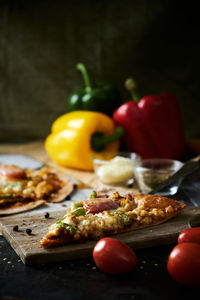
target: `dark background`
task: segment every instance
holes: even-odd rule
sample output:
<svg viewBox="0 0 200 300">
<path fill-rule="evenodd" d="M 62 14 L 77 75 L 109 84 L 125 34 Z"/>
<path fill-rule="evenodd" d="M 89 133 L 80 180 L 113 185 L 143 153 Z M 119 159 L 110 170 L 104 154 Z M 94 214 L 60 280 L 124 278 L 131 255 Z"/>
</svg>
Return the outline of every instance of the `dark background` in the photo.
<svg viewBox="0 0 200 300">
<path fill-rule="evenodd" d="M 138 259 L 138 264 L 134 270 L 126 274 L 116 275 L 116 276 L 103 273 L 96 267 L 92 258 L 43 265 L 25 266 L 19 259 L 19 258 L 4 239 L 0 237 L 0 300 L 31 300 L 57 300 L 61 299 L 68 300 L 127 300 L 173 300 L 198 299 L 200 289 L 196 289 L 183 286 L 171 278 L 166 269 L 167 258 L 174 245 L 143 249 L 136 251 Z M 1 298 L 6 296 L 18 298 Z"/>
<path fill-rule="evenodd" d="M 90 0 L 58 1 L 48 0 L 20 1 L 0 0 L 0 142 L 20 142 L 43 138 L 48 134 L 51 124 L 56 117 L 66 112 L 67 98 L 72 89 L 82 83 L 81 77 L 75 66 L 77 62 L 84 62 L 93 76 L 97 78 L 110 80 L 117 84 L 124 100 L 129 97 L 124 88 L 124 79 L 131 75 L 138 80 L 141 95 L 146 94 L 165 92 L 171 92 L 175 94 L 180 103 L 187 138 L 192 137 L 200 137 L 200 124 L 199 75 L 200 35 L 198 1 L 183 2 L 170 0 L 166 1 L 156 0 L 109 0 Z"/>
</svg>

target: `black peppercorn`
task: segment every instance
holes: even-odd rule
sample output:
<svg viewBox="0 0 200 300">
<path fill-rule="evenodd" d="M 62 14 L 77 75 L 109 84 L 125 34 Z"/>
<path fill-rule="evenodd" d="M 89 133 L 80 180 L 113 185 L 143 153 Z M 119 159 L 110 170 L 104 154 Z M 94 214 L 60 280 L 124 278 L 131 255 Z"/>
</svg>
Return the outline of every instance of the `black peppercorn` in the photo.
<svg viewBox="0 0 200 300">
<path fill-rule="evenodd" d="M 73 188 L 76 190 L 78 188 L 78 184 L 73 184 Z"/>
<path fill-rule="evenodd" d="M 26 228 L 26 232 L 29 236 L 30 234 L 31 236 L 32 230 L 28 228 L 27 230 Z"/>
<path fill-rule="evenodd" d="M 133 187 L 133 183 L 129 183 L 127 186 L 128 188 L 132 188 Z"/>
<path fill-rule="evenodd" d="M 19 229 L 18 225 L 14 225 L 16 226 L 13 226 L 13 231 L 16 231 L 16 233 Z"/>
<path fill-rule="evenodd" d="M 49 218 L 50 214 L 48 212 L 45 214 L 45 218 Z"/>
</svg>

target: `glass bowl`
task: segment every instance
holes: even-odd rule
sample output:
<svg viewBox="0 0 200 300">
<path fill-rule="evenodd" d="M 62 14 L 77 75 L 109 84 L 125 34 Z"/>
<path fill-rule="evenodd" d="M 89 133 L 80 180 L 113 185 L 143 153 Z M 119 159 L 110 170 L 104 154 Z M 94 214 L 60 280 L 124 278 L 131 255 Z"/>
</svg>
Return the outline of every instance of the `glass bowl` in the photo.
<svg viewBox="0 0 200 300">
<path fill-rule="evenodd" d="M 154 189 L 160 184 L 166 180 L 176 172 L 183 166 L 183 163 L 177 160 L 165 159 L 153 158 L 155 159 L 146 159 L 138 161 L 136 165 L 134 167 L 134 172 L 137 183 L 141 192 L 148 193 L 152 191 Z M 171 194 L 170 190 L 166 193 Z"/>
<path fill-rule="evenodd" d="M 140 157 L 135 153 L 131 152 L 119 152 L 121 153 L 113 154 L 108 154 L 106 153 L 103 157 L 103 159 L 95 158 L 94 156 L 93 161 L 94 169 L 95 173 L 100 181 L 108 185 L 129 185 L 133 184 L 134 180 L 134 166 L 140 161 Z"/>
</svg>

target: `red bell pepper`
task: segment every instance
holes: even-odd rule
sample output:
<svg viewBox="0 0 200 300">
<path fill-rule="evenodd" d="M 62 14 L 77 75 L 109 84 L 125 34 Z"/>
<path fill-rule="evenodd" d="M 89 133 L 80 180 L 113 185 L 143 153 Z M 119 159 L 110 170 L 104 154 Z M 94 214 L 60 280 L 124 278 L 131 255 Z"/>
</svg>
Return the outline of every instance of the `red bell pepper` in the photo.
<svg viewBox="0 0 200 300">
<path fill-rule="evenodd" d="M 114 121 L 118 126 L 122 126 L 125 130 L 124 139 L 127 146 L 130 151 L 133 151 L 139 154 L 144 158 L 153 158 L 157 157 L 162 158 L 180 159 L 181 155 L 183 154 L 185 142 L 184 139 L 184 131 L 182 123 L 180 110 L 178 102 L 172 94 L 166 94 L 146 96 L 139 100 L 135 93 L 135 87 L 134 82 L 129 79 L 127 82 L 127 86 L 132 94 L 133 100 L 127 102 L 122 105 L 114 112 L 113 117 Z"/>
</svg>

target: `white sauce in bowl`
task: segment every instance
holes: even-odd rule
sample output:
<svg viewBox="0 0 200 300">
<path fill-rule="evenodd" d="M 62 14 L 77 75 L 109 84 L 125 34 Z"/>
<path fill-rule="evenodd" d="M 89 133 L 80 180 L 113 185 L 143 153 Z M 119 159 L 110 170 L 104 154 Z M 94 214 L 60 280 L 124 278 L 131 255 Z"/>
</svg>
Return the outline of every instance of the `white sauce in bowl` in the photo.
<svg viewBox="0 0 200 300">
<path fill-rule="evenodd" d="M 134 168 L 134 164 L 132 160 L 131 159 L 119 156 L 117 156 L 111 160 L 107 162 L 103 165 L 98 167 L 97 174 L 97 175 L 101 181 L 108 184 L 112 184 L 121 183 L 125 182 L 133 177 Z"/>
</svg>

